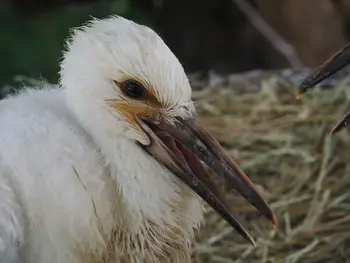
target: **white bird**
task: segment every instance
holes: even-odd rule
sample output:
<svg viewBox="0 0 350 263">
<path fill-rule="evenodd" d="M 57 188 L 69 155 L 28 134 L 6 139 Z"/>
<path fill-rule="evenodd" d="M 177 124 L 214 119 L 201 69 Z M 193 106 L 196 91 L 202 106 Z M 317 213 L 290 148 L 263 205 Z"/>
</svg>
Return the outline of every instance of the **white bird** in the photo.
<svg viewBox="0 0 350 263">
<path fill-rule="evenodd" d="M 253 184 L 234 162 L 229 159 L 215 139 L 198 124 L 191 96 L 191 88 L 182 66 L 160 37 L 151 29 L 120 17 L 111 17 L 104 20 L 93 20 L 85 26 L 74 30 L 67 44 L 67 49 L 61 62 L 60 81 L 57 88 L 28 88 L 0 102 L 0 263 L 59 263 L 190 262 L 191 250 L 195 230 L 202 221 L 203 211 L 199 196 L 207 202 L 244 237 L 253 242 L 252 238 L 233 216 L 204 168 L 203 162 L 240 192 L 269 219 L 275 222 L 272 211 L 255 189 Z"/>
</svg>

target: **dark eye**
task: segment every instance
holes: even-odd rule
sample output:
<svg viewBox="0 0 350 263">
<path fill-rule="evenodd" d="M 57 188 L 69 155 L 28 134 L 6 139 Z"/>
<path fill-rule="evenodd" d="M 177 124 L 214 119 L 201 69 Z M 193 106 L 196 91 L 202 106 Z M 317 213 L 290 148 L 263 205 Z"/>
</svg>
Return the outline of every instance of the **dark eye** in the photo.
<svg viewBox="0 0 350 263">
<path fill-rule="evenodd" d="M 145 92 L 145 88 L 139 83 L 136 81 L 132 80 L 128 80 L 124 82 L 123 82 L 121 86 L 121 89 L 124 94 L 129 97 L 134 99 L 138 99 L 143 97 Z"/>
</svg>

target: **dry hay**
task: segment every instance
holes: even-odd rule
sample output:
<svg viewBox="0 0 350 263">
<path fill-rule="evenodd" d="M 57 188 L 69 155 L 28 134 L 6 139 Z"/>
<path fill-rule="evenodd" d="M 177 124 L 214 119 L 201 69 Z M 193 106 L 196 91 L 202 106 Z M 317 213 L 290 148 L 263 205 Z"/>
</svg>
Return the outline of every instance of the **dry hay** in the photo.
<svg viewBox="0 0 350 263">
<path fill-rule="evenodd" d="M 296 88 L 288 88 L 280 86 L 272 79 L 263 83 L 260 91 L 237 90 L 233 87 L 225 86 L 209 87 L 194 93 L 194 97 L 201 121 L 225 147 L 232 156 L 259 187 L 272 207 L 280 223 L 276 230 L 246 201 L 233 192 L 227 194 L 234 211 L 245 221 L 248 228 L 257 241 L 257 248 L 253 247 L 236 233 L 211 209 L 207 209 L 206 222 L 197 235 L 197 243 L 194 248 L 193 262 L 197 263 L 270 262 L 350 262 L 350 248 L 346 248 L 350 241 L 350 166 L 347 154 L 350 150 L 350 139 L 349 128 L 332 137 L 328 135 L 332 127 L 349 107 L 350 88 L 343 85 L 327 90 L 315 90 L 303 96 L 301 102 L 295 99 Z"/>
</svg>

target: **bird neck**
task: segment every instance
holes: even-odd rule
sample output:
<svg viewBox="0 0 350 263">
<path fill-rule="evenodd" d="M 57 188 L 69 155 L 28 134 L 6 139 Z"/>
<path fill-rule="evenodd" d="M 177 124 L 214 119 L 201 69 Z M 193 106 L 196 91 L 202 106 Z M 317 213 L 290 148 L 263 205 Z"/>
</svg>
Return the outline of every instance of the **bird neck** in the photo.
<svg viewBox="0 0 350 263">
<path fill-rule="evenodd" d="M 202 218 L 202 206 L 196 195 L 186 186 L 148 155 L 133 142 L 120 138 L 110 138 L 104 142 L 100 142 L 101 150 L 107 161 L 111 176 L 115 183 L 117 195 L 121 200 L 117 203 L 122 205 L 116 207 L 118 221 L 123 223 L 116 232 L 116 236 L 122 240 L 118 245 L 118 250 L 125 258 L 125 262 L 137 262 L 137 258 L 143 257 L 148 262 L 190 262 L 190 254 L 191 245 L 194 239 L 194 230 L 198 228 Z"/>
<path fill-rule="evenodd" d="M 132 141 L 122 138 L 111 138 L 108 143 L 105 141 L 99 143 L 102 152 L 108 164 L 112 178 L 116 184 L 117 191 L 127 208 L 130 214 L 138 223 L 147 220 L 160 225 L 166 223 L 171 225 L 176 224 L 178 210 L 185 212 L 194 205 L 200 206 L 196 195 L 174 175 L 161 165 L 151 156 Z M 187 217 L 186 212 L 180 216 Z"/>
</svg>

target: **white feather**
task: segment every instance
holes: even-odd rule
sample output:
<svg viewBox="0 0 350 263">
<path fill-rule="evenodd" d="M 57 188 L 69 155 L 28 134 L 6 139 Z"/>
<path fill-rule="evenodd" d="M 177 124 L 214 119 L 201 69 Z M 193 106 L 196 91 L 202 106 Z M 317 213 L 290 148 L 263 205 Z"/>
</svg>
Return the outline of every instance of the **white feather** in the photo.
<svg viewBox="0 0 350 263">
<path fill-rule="evenodd" d="M 194 236 L 194 230 L 202 220 L 202 206 L 196 195 L 135 144 L 136 139 L 147 143 L 147 138 L 137 133 L 118 112 L 113 112 L 104 100 L 124 100 L 112 80 L 135 76 L 143 80 L 156 90 L 158 100 L 166 106 L 161 110 L 165 117 L 171 119 L 176 116 L 183 117 L 194 114 L 190 85 L 181 65 L 159 36 L 151 29 L 120 17 L 113 17 L 103 20 L 94 20 L 84 27 L 74 30 L 61 63 L 60 88 L 30 89 L 0 101 L 0 262 L 13 263 L 44 263 L 153 262 L 190 262 L 190 249 Z"/>
</svg>

